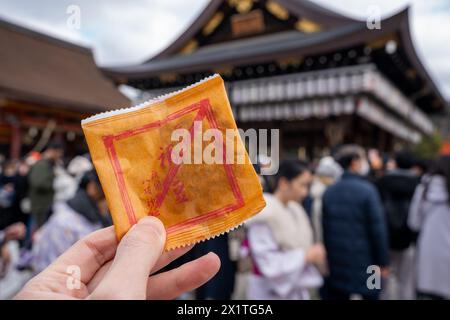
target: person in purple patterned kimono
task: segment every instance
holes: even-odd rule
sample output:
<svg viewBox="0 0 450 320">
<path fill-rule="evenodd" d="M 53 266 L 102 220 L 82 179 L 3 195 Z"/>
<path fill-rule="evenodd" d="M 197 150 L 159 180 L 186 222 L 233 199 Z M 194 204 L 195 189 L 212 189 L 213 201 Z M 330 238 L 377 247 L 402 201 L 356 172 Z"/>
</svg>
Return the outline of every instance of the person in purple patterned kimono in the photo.
<svg viewBox="0 0 450 320">
<path fill-rule="evenodd" d="M 105 203 L 105 198 L 98 177 L 93 170 L 84 174 L 80 182 L 78 190 L 73 198 L 65 202 L 58 202 L 54 204 L 53 210 L 53 214 L 49 219 L 36 234 L 33 249 L 33 260 L 32 264 L 35 272 L 39 272 L 44 269 L 76 242 L 88 234 L 94 231 L 110 224 L 110 220 L 101 208 L 106 208 Z"/>
</svg>

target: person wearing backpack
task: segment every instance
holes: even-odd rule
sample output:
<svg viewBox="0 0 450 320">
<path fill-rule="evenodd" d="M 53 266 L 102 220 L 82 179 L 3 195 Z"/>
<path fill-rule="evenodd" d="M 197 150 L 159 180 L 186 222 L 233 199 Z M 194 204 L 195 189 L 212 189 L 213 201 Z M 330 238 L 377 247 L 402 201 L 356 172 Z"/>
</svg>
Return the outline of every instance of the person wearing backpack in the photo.
<svg viewBox="0 0 450 320">
<path fill-rule="evenodd" d="M 436 161 L 432 168 L 431 172 L 423 177 L 421 184 L 416 189 L 410 209 L 408 224 L 412 230 L 419 232 L 417 244 L 416 263 L 417 275 L 416 290 L 418 299 L 450 299 L 450 156 L 443 156 Z"/>
<path fill-rule="evenodd" d="M 416 162 L 415 156 L 408 152 L 404 151 L 396 154 L 394 159 L 395 169 L 387 171 L 385 175 L 379 179 L 377 184 L 382 201 L 385 213 L 389 239 L 391 267 L 391 273 L 386 282 L 385 290 L 382 294 L 383 299 L 396 300 L 409 300 L 414 298 L 414 275 L 413 270 L 414 248 L 413 240 L 415 236 L 412 230 L 408 226 L 408 213 L 415 190 L 421 179 L 414 169 Z"/>
</svg>

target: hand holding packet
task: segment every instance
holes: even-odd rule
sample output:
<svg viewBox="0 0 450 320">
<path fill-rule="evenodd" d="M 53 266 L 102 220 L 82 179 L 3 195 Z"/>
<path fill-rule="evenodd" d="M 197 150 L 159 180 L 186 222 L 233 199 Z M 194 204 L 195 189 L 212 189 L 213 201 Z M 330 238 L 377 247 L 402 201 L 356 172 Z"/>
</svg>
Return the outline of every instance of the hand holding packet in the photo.
<svg viewBox="0 0 450 320">
<path fill-rule="evenodd" d="M 152 100 L 132 108 L 111 111 L 93 116 L 82 121 L 82 126 L 94 165 L 99 176 L 113 219 L 117 235 L 119 239 L 141 218 L 150 215 L 156 216 L 164 223 L 167 233 L 166 250 L 193 244 L 229 231 L 260 211 L 265 206 L 260 183 L 239 135 L 222 79 L 219 75 L 215 75 L 182 90 Z"/>
</svg>

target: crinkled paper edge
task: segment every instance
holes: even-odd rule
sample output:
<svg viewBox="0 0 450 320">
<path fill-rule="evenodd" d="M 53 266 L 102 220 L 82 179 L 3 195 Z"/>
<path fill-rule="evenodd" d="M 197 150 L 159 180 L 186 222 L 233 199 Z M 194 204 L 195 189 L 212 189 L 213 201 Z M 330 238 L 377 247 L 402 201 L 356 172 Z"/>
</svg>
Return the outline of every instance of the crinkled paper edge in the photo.
<svg viewBox="0 0 450 320">
<path fill-rule="evenodd" d="M 150 99 L 139 104 L 135 106 L 125 108 L 121 108 L 113 110 L 102 112 L 91 116 L 85 119 L 81 120 L 82 125 L 101 119 L 107 118 L 116 115 L 123 114 L 139 110 L 150 106 L 156 103 L 161 102 L 169 98 L 191 89 L 200 85 L 212 79 L 221 76 L 218 74 L 214 74 L 207 77 L 195 83 L 176 91 L 164 94 Z"/>
<path fill-rule="evenodd" d="M 196 245 L 226 234 L 227 234 L 236 229 L 237 229 L 245 224 L 251 217 L 244 221 L 232 227 L 227 229 L 224 231 L 214 234 L 208 236 L 203 239 L 201 239 L 173 246 L 166 248 L 165 247 L 165 251 L 171 251 L 177 249 Z"/>
</svg>

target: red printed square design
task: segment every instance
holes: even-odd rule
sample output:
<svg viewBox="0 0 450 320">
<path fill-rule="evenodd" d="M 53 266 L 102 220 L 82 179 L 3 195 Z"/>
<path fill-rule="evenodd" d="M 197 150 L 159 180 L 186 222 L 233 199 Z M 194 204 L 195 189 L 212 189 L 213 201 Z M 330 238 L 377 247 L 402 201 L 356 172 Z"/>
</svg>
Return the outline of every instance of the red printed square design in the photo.
<svg viewBox="0 0 450 320">
<path fill-rule="evenodd" d="M 124 174 L 114 145 L 115 141 L 126 139 L 136 135 L 142 134 L 151 130 L 155 130 L 189 113 L 196 113 L 193 122 L 189 130 L 191 134 L 191 143 L 193 139 L 194 122 L 206 119 L 210 127 L 219 129 L 208 98 L 181 109 L 169 115 L 164 119 L 149 123 L 143 126 L 133 129 L 128 130 L 112 135 L 103 136 L 103 141 L 108 153 L 122 201 L 130 225 L 134 225 L 137 221 L 134 209 L 125 182 Z M 235 201 L 227 205 L 196 216 L 170 226 L 166 230 L 169 233 L 181 230 L 203 222 L 212 218 L 215 218 L 238 209 L 244 206 L 244 200 L 231 165 L 226 163 L 226 154 L 225 141 L 223 141 L 222 155 L 223 159 L 223 165 L 229 186 L 232 191 Z M 166 197 L 178 171 L 183 164 L 179 164 L 171 163 L 167 173 L 163 180 L 160 191 L 155 199 L 156 207 L 159 208 Z"/>
</svg>

